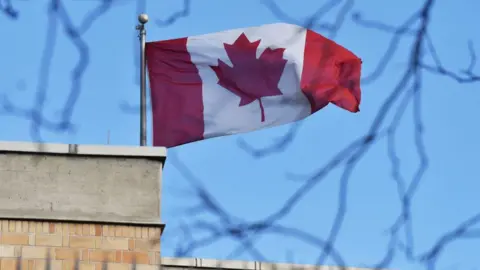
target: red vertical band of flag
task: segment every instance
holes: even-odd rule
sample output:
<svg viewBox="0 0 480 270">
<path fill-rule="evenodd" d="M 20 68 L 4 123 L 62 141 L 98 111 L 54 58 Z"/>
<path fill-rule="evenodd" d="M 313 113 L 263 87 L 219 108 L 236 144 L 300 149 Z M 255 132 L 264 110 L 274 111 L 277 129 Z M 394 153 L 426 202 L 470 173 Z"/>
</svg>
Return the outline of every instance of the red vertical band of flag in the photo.
<svg viewBox="0 0 480 270">
<path fill-rule="evenodd" d="M 171 147 L 181 145 L 193 141 L 202 140 L 204 132 L 202 85 L 202 81 L 197 68 L 191 60 L 191 57 L 187 49 L 187 37 L 173 40 L 146 43 L 146 56 L 150 82 L 153 125 L 153 145 Z"/>
<path fill-rule="evenodd" d="M 301 89 L 310 102 L 312 113 L 316 112 L 326 106 L 330 102 L 346 110 L 353 112 L 358 112 L 361 97 L 360 86 L 361 59 L 348 50 L 321 35 L 307 29 L 304 53 L 304 59 L 301 80 Z"/>
</svg>

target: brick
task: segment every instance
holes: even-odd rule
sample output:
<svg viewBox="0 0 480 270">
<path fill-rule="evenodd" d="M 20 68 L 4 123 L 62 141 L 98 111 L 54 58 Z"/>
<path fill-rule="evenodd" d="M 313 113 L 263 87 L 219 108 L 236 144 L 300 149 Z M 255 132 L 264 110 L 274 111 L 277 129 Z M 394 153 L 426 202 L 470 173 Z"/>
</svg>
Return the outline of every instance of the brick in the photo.
<svg viewBox="0 0 480 270">
<path fill-rule="evenodd" d="M 56 228 L 55 230 L 56 224 L 54 223 L 50 223 L 48 224 L 49 228 L 49 233 L 51 234 L 55 233 Z"/>
<path fill-rule="evenodd" d="M 135 238 L 141 238 L 142 234 L 141 233 L 141 229 L 143 228 L 137 227 L 135 229 Z"/>
<path fill-rule="evenodd" d="M 111 263 L 110 262 L 107 266 L 107 269 L 110 270 L 130 270 L 131 268 L 132 267 L 128 264 Z"/>
<path fill-rule="evenodd" d="M 49 223 L 47 222 L 43 222 L 42 225 L 42 232 L 45 233 L 49 233 Z"/>
<path fill-rule="evenodd" d="M 50 268 L 48 269 L 55 270 L 62 270 L 62 261 L 58 260 L 51 260 L 50 263 Z M 34 267 L 33 269 L 36 270 L 45 270 L 46 262 L 46 260 L 35 260 Z"/>
<path fill-rule="evenodd" d="M 155 252 L 150 252 L 152 251 L 148 252 L 149 261 L 148 264 L 155 264 L 156 262 Z"/>
<path fill-rule="evenodd" d="M 82 235 L 87 236 L 91 235 L 90 234 L 90 226 L 87 224 L 83 224 L 82 227 Z"/>
<path fill-rule="evenodd" d="M 102 228 L 102 236 L 108 236 L 108 234 L 109 226 L 107 225 L 103 225 Z"/>
<path fill-rule="evenodd" d="M 147 239 L 148 237 L 148 228 L 144 227 L 143 227 L 141 231 L 142 231 L 142 237 L 143 239 Z"/>
<path fill-rule="evenodd" d="M 4 245 L 0 245 L 0 257 L 15 257 L 15 247 L 13 246 Z"/>
<path fill-rule="evenodd" d="M 81 251 L 81 258 L 79 258 L 83 261 L 89 261 L 89 250 L 87 249 L 85 249 Z"/>
<path fill-rule="evenodd" d="M 160 264 L 160 252 L 149 252 L 149 257 L 150 259 L 149 264 L 153 264 L 156 265 Z"/>
<path fill-rule="evenodd" d="M 22 245 L 28 245 L 29 241 L 29 235 L 25 233 L 2 233 L 1 236 L 1 240 L 0 240 L 2 244 Z"/>
<path fill-rule="evenodd" d="M 63 224 L 62 225 L 62 235 L 66 236 L 67 235 L 69 234 L 69 224 L 65 224 L 67 223 Z"/>
<path fill-rule="evenodd" d="M 59 224 L 55 224 L 55 232 L 53 233 L 58 234 L 62 235 L 60 234 L 62 234 L 62 230 L 63 226 L 62 225 L 64 224 L 57 223 Z"/>
<path fill-rule="evenodd" d="M 35 225 L 36 233 L 42 233 L 43 231 L 43 227 L 41 222 L 36 222 L 36 227 Z"/>
<path fill-rule="evenodd" d="M 96 231 L 95 227 L 96 225 L 91 224 L 89 227 L 90 233 L 89 231 L 90 235 L 95 236 L 96 236 Z"/>
<path fill-rule="evenodd" d="M 125 231 L 126 229 L 125 236 L 125 237 L 134 238 L 135 236 L 135 227 L 133 226 L 128 225 L 126 226 L 125 227 Z"/>
<path fill-rule="evenodd" d="M 147 239 L 136 239 L 135 241 L 135 245 L 134 250 L 137 251 L 160 251 L 159 242 L 153 243 Z"/>
<path fill-rule="evenodd" d="M 133 239 L 129 239 L 128 242 L 128 250 L 134 250 L 135 242 Z"/>
<path fill-rule="evenodd" d="M 0 265 L 0 269 L 16 269 L 17 261 L 17 259 L 8 259 L 2 258 L 1 261 Z"/>
<path fill-rule="evenodd" d="M 22 257 L 28 259 L 43 259 L 47 257 L 47 249 L 46 247 L 28 246 L 23 246 L 22 249 Z"/>
<path fill-rule="evenodd" d="M 139 270 L 158 270 L 158 267 L 154 265 L 137 265 L 136 269 Z"/>
<path fill-rule="evenodd" d="M 5 232 L 9 231 L 8 230 L 8 221 L 6 220 L 2 220 L 1 223 L 0 231 Z"/>
<path fill-rule="evenodd" d="M 60 260 L 75 260 L 77 257 L 78 259 L 78 251 L 77 249 L 63 248 L 56 248 L 55 251 L 55 259 Z"/>
<path fill-rule="evenodd" d="M 69 232 L 69 235 L 75 235 L 75 224 L 69 224 L 68 228 Z"/>
<path fill-rule="evenodd" d="M 103 249 L 111 249 L 124 250 L 128 250 L 128 239 L 124 238 L 115 238 L 109 237 L 107 238 L 103 238 L 101 242 L 100 248 Z"/>
<path fill-rule="evenodd" d="M 14 253 L 14 257 L 20 257 L 22 253 L 22 246 L 15 246 Z"/>
<path fill-rule="evenodd" d="M 15 232 L 21 233 L 22 231 L 22 221 L 15 221 Z"/>
<path fill-rule="evenodd" d="M 135 237 L 135 231 L 134 227 L 130 226 L 124 226 L 122 230 L 122 236 L 125 237 L 131 238 Z"/>
<path fill-rule="evenodd" d="M 15 259 L 3 259 L 0 268 L 3 269 L 12 269 L 12 270 L 16 269 L 18 262 L 20 265 L 21 266 L 17 269 L 28 270 L 32 270 L 33 264 L 29 264 L 29 261 L 27 260 L 20 260 L 20 262 L 17 258 Z"/>
<path fill-rule="evenodd" d="M 124 251 L 123 253 L 122 262 L 131 264 L 134 262 L 136 262 L 138 264 L 149 264 L 149 256 L 147 252 L 134 252 Z"/>
<path fill-rule="evenodd" d="M 8 231 L 10 232 L 14 232 L 15 230 L 15 221 L 9 221 L 8 224 L 9 224 L 9 228 Z"/>
<path fill-rule="evenodd" d="M 120 237 L 122 236 L 122 227 L 120 226 L 115 226 L 115 235 L 113 236 Z"/>
<path fill-rule="evenodd" d="M 71 260 L 64 260 L 62 263 L 62 270 L 74 270 L 75 268 L 74 269 L 75 263 L 75 261 Z"/>
<path fill-rule="evenodd" d="M 28 233 L 29 229 L 29 226 L 28 221 L 22 221 L 22 232 L 24 233 Z"/>
<path fill-rule="evenodd" d="M 89 253 L 89 261 L 96 262 L 105 262 L 103 261 L 111 262 L 115 262 L 116 260 L 116 252 L 114 251 L 110 251 L 94 250 L 90 250 Z"/>
<path fill-rule="evenodd" d="M 112 237 L 116 237 L 115 236 L 117 232 L 118 227 L 116 226 L 110 226 L 109 228 L 109 232 L 108 236 Z"/>
<path fill-rule="evenodd" d="M 102 234 L 102 226 L 100 225 L 96 225 L 94 226 L 95 232 L 95 234 L 93 235 L 97 236 L 101 236 Z"/>
<path fill-rule="evenodd" d="M 95 246 L 96 248 L 100 248 L 102 247 L 102 243 L 104 238 L 102 237 L 95 237 L 95 241 L 96 245 Z"/>
<path fill-rule="evenodd" d="M 109 232 L 107 236 L 112 237 L 116 236 L 115 235 L 116 230 L 116 226 L 110 226 L 109 228 Z"/>
<path fill-rule="evenodd" d="M 122 262 L 122 258 L 123 254 L 122 256 L 123 251 L 121 250 L 116 250 L 115 261 L 116 263 L 120 263 Z"/>
<path fill-rule="evenodd" d="M 80 224 L 75 224 L 75 235 L 82 235 L 82 225 Z"/>
<path fill-rule="evenodd" d="M 149 251 L 150 249 L 150 245 L 149 241 L 145 240 L 136 239 L 135 242 L 135 246 L 134 250 L 137 251 Z"/>
<path fill-rule="evenodd" d="M 34 260 L 22 260 L 22 268 L 26 269 L 24 268 L 26 264 L 27 265 L 27 269 L 30 270 L 34 270 L 34 266 L 35 262 Z"/>
<path fill-rule="evenodd" d="M 79 270 L 95 270 L 95 264 L 91 263 L 84 262 L 80 262 L 79 266 Z"/>
<path fill-rule="evenodd" d="M 102 267 L 103 264 L 101 263 L 95 262 L 90 263 L 94 265 L 94 269 L 97 270 L 104 270 Z"/>
<path fill-rule="evenodd" d="M 110 236 L 111 232 L 114 232 L 114 230 L 112 226 L 104 226 L 102 234 L 102 236 Z"/>
<path fill-rule="evenodd" d="M 36 234 L 29 234 L 28 238 L 29 236 L 28 244 L 32 246 L 35 245 L 35 238 Z"/>
<path fill-rule="evenodd" d="M 70 236 L 68 235 L 63 235 L 62 238 L 62 246 L 67 247 L 65 246 L 69 246 L 69 242 Z"/>
<path fill-rule="evenodd" d="M 149 239 L 150 242 L 153 246 L 153 244 L 157 244 L 158 242 L 158 245 L 161 241 L 160 237 L 162 236 L 160 235 L 155 236 L 157 237 L 153 237 Z"/>
<path fill-rule="evenodd" d="M 69 240 L 69 245 L 70 247 L 81 248 L 95 248 L 95 237 L 79 236 L 71 236 Z"/>
<path fill-rule="evenodd" d="M 35 233 L 36 229 L 35 231 L 35 222 L 28 222 L 29 230 L 30 233 Z"/>
<path fill-rule="evenodd" d="M 36 235 L 35 240 L 35 245 L 40 246 L 62 246 L 62 235 Z"/>
<path fill-rule="evenodd" d="M 148 230 L 149 234 L 149 238 L 154 238 L 158 237 L 159 233 L 160 235 L 160 230 L 157 228 L 149 228 Z"/>
<path fill-rule="evenodd" d="M 128 237 L 131 238 L 136 238 L 136 227 L 132 226 L 129 226 L 129 228 L 131 231 Z"/>
</svg>

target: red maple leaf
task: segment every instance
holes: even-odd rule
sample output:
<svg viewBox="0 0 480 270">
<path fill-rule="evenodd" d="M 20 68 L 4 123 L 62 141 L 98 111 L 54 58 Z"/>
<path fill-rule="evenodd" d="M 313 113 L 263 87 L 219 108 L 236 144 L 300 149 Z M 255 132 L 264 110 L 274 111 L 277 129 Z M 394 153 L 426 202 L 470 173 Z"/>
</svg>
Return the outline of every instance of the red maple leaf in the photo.
<svg viewBox="0 0 480 270">
<path fill-rule="evenodd" d="M 278 86 L 278 84 L 284 69 L 287 62 L 283 57 L 284 48 L 278 48 L 274 49 L 266 48 L 259 58 L 256 57 L 257 49 L 261 40 L 250 42 L 243 32 L 232 45 L 224 43 L 225 50 L 233 66 L 229 66 L 218 58 L 218 66 L 210 66 L 216 74 L 218 79 L 218 84 L 236 95 L 240 98 L 239 106 L 243 106 L 249 104 L 255 100 L 259 101 L 261 112 L 261 122 L 265 122 L 265 115 L 261 97 L 283 95 Z"/>
</svg>

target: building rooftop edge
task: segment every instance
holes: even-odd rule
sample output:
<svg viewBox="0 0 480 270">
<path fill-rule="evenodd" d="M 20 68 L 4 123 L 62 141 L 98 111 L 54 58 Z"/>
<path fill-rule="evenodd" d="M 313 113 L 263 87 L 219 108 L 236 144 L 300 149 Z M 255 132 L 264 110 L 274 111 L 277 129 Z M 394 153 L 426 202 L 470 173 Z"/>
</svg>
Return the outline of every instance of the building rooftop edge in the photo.
<svg viewBox="0 0 480 270">
<path fill-rule="evenodd" d="M 98 145 L 69 144 L 47 143 L 19 142 L 17 141 L 0 141 L 0 152 L 19 152 L 37 154 L 59 154 L 82 155 L 105 156 L 116 156 L 135 157 L 166 158 L 167 150 L 165 147 L 137 146 Z"/>
<path fill-rule="evenodd" d="M 163 257 L 161 259 L 161 265 L 164 266 L 178 267 L 207 268 L 235 269 L 242 270 L 290 270 L 294 269 L 296 270 L 300 269 L 305 270 L 338 270 L 342 269 L 349 270 L 366 270 L 371 268 L 352 267 L 330 266 L 325 266 L 301 264 L 273 263 L 254 261 L 217 260 L 215 259 L 191 258 L 185 258 Z"/>
<path fill-rule="evenodd" d="M 46 217 L 30 215 L 20 216 L 22 215 L 9 215 L 0 210 L 0 221 L 3 220 L 31 221 L 42 222 L 70 223 L 87 223 L 103 225 L 119 225 L 128 226 L 151 227 L 159 227 L 163 234 L 166 224 L 162 222 L 153 220 L 122 220 L 119 218 L 98 218 L 81 216 L 80 218 L 60 217 L 56 216 L 52 217 Z"/>
</svg>

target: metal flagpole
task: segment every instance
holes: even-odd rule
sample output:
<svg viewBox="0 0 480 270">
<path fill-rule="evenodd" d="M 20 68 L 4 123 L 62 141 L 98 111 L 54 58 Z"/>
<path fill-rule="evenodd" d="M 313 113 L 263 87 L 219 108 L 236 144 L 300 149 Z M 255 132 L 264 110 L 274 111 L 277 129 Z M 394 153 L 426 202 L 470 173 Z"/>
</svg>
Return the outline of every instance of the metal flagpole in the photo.
<svg viewBox="0 0 480 270">
<path fill-rule="evenodd" d="M 146 146 L 147 140 L 147 132 L 146 109 L 146 65 L 145 52 L 146 34 L 145 25 L 148 21 L 148 14 L 139 14 L 138 19 L 139 23 L 136 28 L 139 32 L 140 48 L 140 146 Z"/>
</svg>

